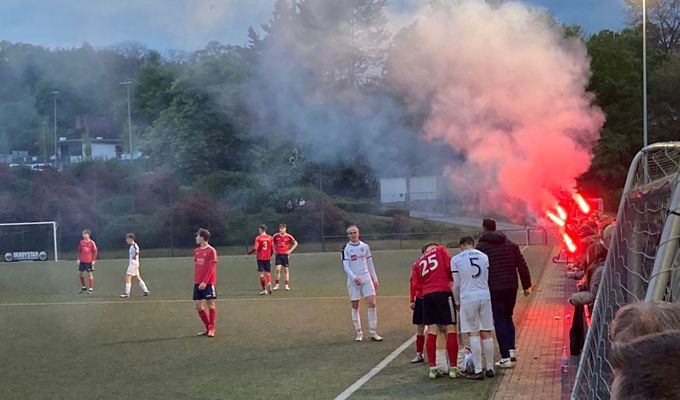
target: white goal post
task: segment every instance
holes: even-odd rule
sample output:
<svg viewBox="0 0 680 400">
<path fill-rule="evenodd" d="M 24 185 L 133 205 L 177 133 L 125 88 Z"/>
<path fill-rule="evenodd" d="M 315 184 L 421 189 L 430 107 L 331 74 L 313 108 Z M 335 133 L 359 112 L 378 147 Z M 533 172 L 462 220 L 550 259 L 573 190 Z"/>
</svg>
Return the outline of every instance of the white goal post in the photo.
<svg viewBox="0 0 680 400">
<path fill-rule="evenodd" d="M 54 221 L 40 221 L 38 222 L 32 222 L 10 223 L 0 223 L 0 227 L 19 226 L 23 226 L 46 225 L 52 225 L 53 247 L 54 261 L 57 262 L 58 260 L 57 232 L 57 223 Z"/>
</svg>

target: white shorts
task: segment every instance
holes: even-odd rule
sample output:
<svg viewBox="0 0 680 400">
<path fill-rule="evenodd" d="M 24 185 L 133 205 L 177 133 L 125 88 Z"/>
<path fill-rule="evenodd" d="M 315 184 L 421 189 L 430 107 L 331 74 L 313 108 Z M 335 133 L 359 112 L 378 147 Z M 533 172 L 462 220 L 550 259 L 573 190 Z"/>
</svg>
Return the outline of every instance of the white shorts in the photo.
<svg viewBox="0 0 680 400">
<path fill-rule="evenodd" d="M 353 280 L 348 280 L 348 288 L 349 296 L 351 301 L 357 301 L 364 297 L 373 296 L 376 294 L 372 279 L 368 278 L 363 280 L 361 285 L 357 285 Z"/>
<path fill-rule="evenodd" d="M 139 263 L 130 263 L 127 270 L 126 274 L 131 276 L 135 276 L 139 275 L 139 267 L 140 267 Z"/>
<path fill-rule="evenodd" d="M 494 329 L 493 314 L 490 300 L 475 300 L 477 301 L 462 302 L 460 309 L 460 329 L 462 333 L 466 333 L 482 331 L 490 331 Z"/>
</svg>

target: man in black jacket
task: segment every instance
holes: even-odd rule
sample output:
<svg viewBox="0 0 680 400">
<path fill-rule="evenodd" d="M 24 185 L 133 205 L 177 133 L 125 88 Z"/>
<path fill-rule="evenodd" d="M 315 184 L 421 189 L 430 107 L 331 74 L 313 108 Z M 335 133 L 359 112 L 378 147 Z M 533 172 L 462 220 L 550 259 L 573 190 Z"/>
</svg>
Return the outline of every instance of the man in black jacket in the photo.
<svg viewBox="0 0 680 400">
<path fill-rule="evenodd" d="M 513 318 L 513 314 L 517 296 L 518 284 L 518 272 L 524 291 L 524 295 L 529 296 L 532 285 L 530 274 L 527 264 L 518 246 L 510 240 L 501 232 L 496 232 L 496 222 L 492 219 L 483 219 L 483 234 L 476 248 L 485 253 L 489 259 L 489 275 L 488 280 L 490 292 L 495 329 L 502 359 L 495 365 L 500 368 L 512 368 L 516 360 L 515 329 Z"/>
</svg>

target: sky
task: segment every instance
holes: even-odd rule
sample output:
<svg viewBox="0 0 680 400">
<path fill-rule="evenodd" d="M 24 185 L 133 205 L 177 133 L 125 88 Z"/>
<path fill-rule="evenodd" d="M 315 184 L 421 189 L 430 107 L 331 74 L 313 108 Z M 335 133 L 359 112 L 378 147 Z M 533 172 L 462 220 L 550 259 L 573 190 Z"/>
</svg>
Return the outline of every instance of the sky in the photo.
<svg viewBox="0 0 680 400">
<path fill-rule="evenodd" d="M 258 27 L 269 20 L 275 0 L 0 0 L 0 40 L 29 43 L 50 47 L 76 47 L 86 42 L 94 46 L 105 46 L 127 41 L 136 41 L 163 52 L 171 49 L 194 50 L 202 48 L 212 39 L 227 44 L 244 45 L 247 41 L 248 26 Z M 603 29 L 618 30 L 624 26 L 626 18 L 623 0 L 525 0 L 525 2 L 550 10 L 560 22 L 582 25 L 587 32 L 593 33 Z M 426 0 L 388 0 L 388 11 L 391 20 L 390 29 L 395 30 L 411 21 L 413 12 Z"/>
</svg>

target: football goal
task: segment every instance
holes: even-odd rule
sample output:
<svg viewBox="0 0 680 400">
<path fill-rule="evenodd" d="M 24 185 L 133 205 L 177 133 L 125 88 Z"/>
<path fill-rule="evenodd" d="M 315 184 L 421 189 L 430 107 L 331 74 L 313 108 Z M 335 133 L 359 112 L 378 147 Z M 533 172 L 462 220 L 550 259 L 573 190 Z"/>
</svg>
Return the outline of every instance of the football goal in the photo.
<svg viewBox="0 0 680 400">
<path fill-rule="evenodd" d="M 39 222 L 0 223 L 0 252 L 4 262 L 29 261 L 46 261 L 50 258 L 58 262 L 57 229 L 57 223 L 54 221 L 41 221 Z"/>
</svg>

